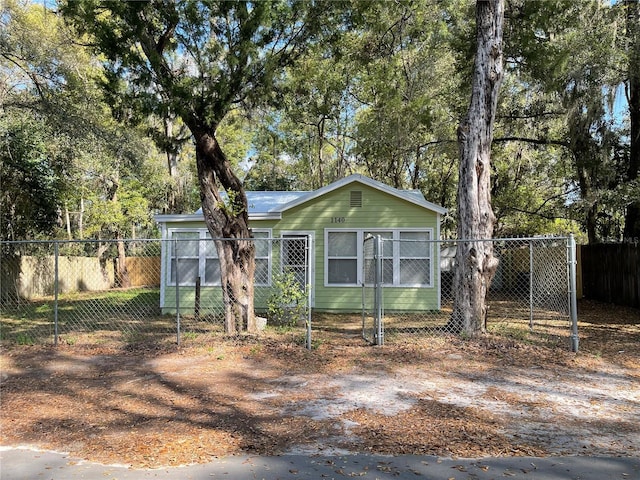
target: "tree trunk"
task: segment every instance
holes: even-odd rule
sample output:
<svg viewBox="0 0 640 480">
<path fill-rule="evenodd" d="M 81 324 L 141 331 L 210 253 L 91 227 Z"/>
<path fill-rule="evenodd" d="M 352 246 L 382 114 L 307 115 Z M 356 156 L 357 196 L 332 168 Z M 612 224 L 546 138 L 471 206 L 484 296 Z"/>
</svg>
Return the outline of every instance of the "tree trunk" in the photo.
<svg viewBox="0 0 640 480">
<path fill-rule="evenodd" d="M 164 133 L 167 140 L 167 144 L 165 148 L 166 152 L 168 173 L 172 183 L 167 196 L 167 204 L 166 211 L 170 213 L 182 213 L 184 206 L 184 190 L 182 182 L 179 176 L 178 167 L 178 149 L 176 136 L 174 133 L 174 121 L 172 117 L 168 116 L 163 119 L 164 129 Z"/>
<path fill-rule="evenodd" d="M 78 223 L 79 239 L 82 240 L 84 235 L 84 229 L 83 231 L 84 221 L 84 214 L 85 210 L 84 205 L 84 201 L 83 197 L 81 197 L 80 202 L 80 210 L 78 219 Z"/>
<path fill-rule="evenodd" d="M 68 240 L 72 240 L 72 233 L 71 228 L 70 215 L 68 207 L 65 202 L 65 210 L 64 208 L 65 214 L 65 224 L 67 235 Z"/>
<path fill-rule="evenodd" d="M 254 274 L 255 270 L 254 243 L 250 240 L 251 234 L 248 224 L 248 204 L 246 195 L 240 181 L 234 174 L 228 161 L 215 137 L 215 129 L 196 126 L 191 128 L 196 142 L 196 157 L 203 213 L 210 235 L 215 239 L 220 263 L 223 299 L 225 312 L 225 334 L 236 334 L 246 328 L 250 332 L 256 332 L 254 309 Z M 218 181 L 227 193 L 227 199 L 220 195 Z"/>
<path fill-rule="evenodd" d="M 629 162 L 627 173 L 627 181 L 637 180 L 640 167 L 640 24 L 640 0 L 625 0 L 625 7 L 627 11 L 627 30 L 629 62 L 628 67 L 629 76 L 628 85 L 630 124 L 630 139 Z M 628 205 L 625 217 L 624 238 L 630 241 L 637 241 L 640 236 L 640 201 L 636 201 Z"/>
<path fill-rule="evenodd" d="M 568 119 L 568 123 L 570 139 L 569 148 L 573 156 L 581 198 L 584 203 L 584 223 L 587 233 L 589 244 L 594 244 L 598 242 L 597 218 L 599 207 L 595 192 L 597 188 L 596 177 L 597 168 L 600 164 L 599 153 L 599 148 L 592 136 L 593 117 L 586 115 L 587 107 L 580 101 L 574 100 L 575 104 L 571 110 Z"/>
<path fill-rule="evenodd" d="M 115 265 L 116 267 L 115 272 L 116 286 L 123 288 L 129 288 L 131 284 L 129 273 L 126 264 L 126 252 L 125 245 L 122 234 L 119 231 L 117 234 L 117 249 L 118 255 L 117 260 Z"/>
<path fill-rule="evenodd" d="M 491 205 L 490 184 L 490 156 L 494 122 L 499 90 L 503 76 L 502 41 L 504 10 L 504 0 L 477 0 L 476 8 L 477 49 L 473 73 L 471 99 L 467 114 L 458 128 L 458 139 L 460 156 L 457 200 L 458 214 L 458 238 L 462 240 L 457 245 L 454 281 L 454 306 L 448 330 L 458 333 L 463 332 L 472 335 L 485 330 L 486 318 L 486 295 L 499 262 L 493 255 L 493 243 L 487 239 L 492 238 L 495 220 Z"/>
<path fill-rule="evenodd" d="M 318 182 L 318 185 L 321 187 L 325 185 L 324 170 L 323 147 L 324 143 L 324 138 L 325 120 L 323 117 L 317 125 L 318 142 L 317 149 Z"/>
</svg>

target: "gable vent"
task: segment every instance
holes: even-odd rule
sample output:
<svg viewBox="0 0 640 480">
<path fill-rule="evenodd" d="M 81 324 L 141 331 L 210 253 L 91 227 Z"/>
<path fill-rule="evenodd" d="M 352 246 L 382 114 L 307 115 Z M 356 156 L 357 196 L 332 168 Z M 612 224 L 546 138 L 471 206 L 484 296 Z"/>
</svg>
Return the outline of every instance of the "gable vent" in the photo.
<svg viewBox="0 0 640 480">
<path fill-rule="evenodd" d="M 362 207 L 362 191 L 351 191 L 350 194 L 350 207 Z"/>
</svg>

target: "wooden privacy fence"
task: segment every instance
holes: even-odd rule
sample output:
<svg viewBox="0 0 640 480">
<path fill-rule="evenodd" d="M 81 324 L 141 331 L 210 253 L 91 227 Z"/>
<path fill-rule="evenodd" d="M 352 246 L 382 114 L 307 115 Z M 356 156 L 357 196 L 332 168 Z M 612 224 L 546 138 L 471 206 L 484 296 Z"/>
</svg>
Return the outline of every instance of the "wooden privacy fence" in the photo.
<svg viewBox="0 0 640 480">
<path fill-rule="evenodd" d="M 21 298 L 30 299 L 54 295 L 54 286 L 57 280 L 59 293 L 90 291 L 103 291 L 111 289 L 115 284 L 115 273 L 113 261 L 101 263 L 97 257 L 58 256 L 58 279 L 55 274 L 55 258 L 52 254 L 46 256 L 22 256 L 5 263 L 1 282 L 5 284 L 3 288 L 12 288 Z M 126 266 L 130 281 L 130 287 L 155 286 L 160 287 L 160 256 L 157 257 L 126 257 Z"/>
<path fill-rule="evenodd" d="M 583 294 L 587 298 L 614 304 L 640 308 L 640 248 L 638 244 L 632 243 L 622 243 L 620 244 L 607 244 L 585 245 L 581 246 Z"/>
</svg>

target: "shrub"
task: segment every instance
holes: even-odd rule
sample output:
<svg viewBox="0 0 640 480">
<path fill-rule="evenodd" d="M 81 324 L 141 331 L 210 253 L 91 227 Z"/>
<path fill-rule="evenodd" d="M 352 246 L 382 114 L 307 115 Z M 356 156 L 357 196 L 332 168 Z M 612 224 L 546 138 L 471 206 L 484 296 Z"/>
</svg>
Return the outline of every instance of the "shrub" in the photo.
<svg viewBox="0 0 640 480">
<path fill-rule="evenodd" d="M 296 278 L 295 273 L 289 269 L 273 276 L 273 291 L 267 301 L 267 319 L 270 324 L 278 326 L 295 326 L 299 321 L 304 319 L 304 315 L 306 310 L 306 291 L 299 283 Z"/>
</svg>

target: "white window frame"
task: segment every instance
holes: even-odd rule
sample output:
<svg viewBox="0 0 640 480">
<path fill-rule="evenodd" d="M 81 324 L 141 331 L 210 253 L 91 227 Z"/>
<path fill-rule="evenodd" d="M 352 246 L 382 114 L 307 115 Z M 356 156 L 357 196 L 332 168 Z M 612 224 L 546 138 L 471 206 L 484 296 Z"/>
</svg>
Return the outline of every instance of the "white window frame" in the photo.
<svg viewBox="0 0 640 480">
<path fill-rule="evenodd" d="M 173 238 L 174 233 L 198 233 L 198 238 L 192 241 L 199 241 L 198 250 L 198 276 L 203 279 L 201 285 L 209 287 L 220 286 L 222 282 L 220 278 L 212 282 L 205 282 L 206 262 L 207 258 L 218 258 L 217 254 L 217 250 L 214 249 L 215 257 L 207 256 L 204 244 L 212 241 L 207 228 L 172 228 L 167 230 L 167 237 L 170 242 L 167 258 L 167 285 L 173 287 L 177 286 L 175 280 L 172 280 L 173 276 L 172 266 L 175 258 L 173 255 L 174 251 Z M 268 263 L 267 269 L 268 273 L 267 283 L 255 283 L 255 286 L 270 286 L 272 279 L 272 247 L 270 243 L 268 253 L 266 257 L 256 257 L 262 259 L 267 259 Z M 254 233 L 266 233 L 266 239 L 270 239 L 272 235 L 271 229 L 255 229 Z M 194 286 L 195 282 L 180 283 L 180 286 Z M 189 257 L 179 256 L 178 259 L 195 258 L 195 256 Z"/>
<path fill-rule="evenodd" d="M 362 276 L 364 261 L 364 251 L 363 244 L 365 235 L 370 234 L 376 235 L 377 232 L 384 233 L 391 233 L 393 240 L 393 283 L 385 283 L 385 286 L 403 288 L 434 288 L 434 257 L 433 240 L 434 228 L 326 228 L 324 231 L 324 287 L 348 287 L 361 286 L 363 281 Z M 329 283 L 329 260 L 349 257 L 329 257 L 329 238 L 330 234 L 335 232 L 342 233 L 356 233 L 357 249 L 356 259 L 357 261 L 357 283 Z M 404 284 L 400 283 L 401 274 L 400 260 L 410 258 L 429 260 L 428 283 L 408 284 Z M 400 257 L 400 241 L 401 233 L 408 233 L 411 232 L 427 233 L 429 247 L 428 256 L 422 257 Z"/>
<path fill-rule="evenodd" d="M 203 260 L 205 256 L 204 248 L 202 244 L 206 230 L 191 228 L 177 228 L 168 230 L 168 237 L 169 241 L 167 260 L 167 285 L 175 287 L 178 283 L 173 273 L 173 262 L 188 259 L 192 260 L 197 258 L 198 264 L 198 276 L 204 280 L 204 269 L 206 264 Z M 185 240 L 178 240 L 174 239 L 174 234 L 184 234 L 186 233 L 193 234 L 197 237 L 190 241 L 198 242 L 198 252 L 196 256 L 190 256 L 180 255 L 176 257 L 174 247 L 177 243 L 179 253 L 181 244 L 185 243 Z M 191 286 L 195 285 L 195 281 L 185 282 L 178 277 L 179 282 L 179 286 Z M 202 285 L 205 285 L 203 281 Z"/>
<path fill-rule="evenodd" d="M 417 229 L 408 228 L 404 229 L 399 229 L 394 232 L 394 239 L 399 241 L 394 241 L 394 286 L 406 287 L 429 288 L 433 288 L 434 283 L 433 278 L 434 278 L 433 267 L 434 262 L 433 257 L 433 229 Z M 401 283 L 401 260 L 428 260 L 429 264 L 428 273 L 428 282 L 413 284 Z M 427 256 L 402 256 L 401 251 L 402 240 L 401 235 L 404 233 L 428 233 L 426 241 L 428 245 L 428 251 Z"/>
<path fill-rule="evenodd" d="M 268 286 L 272 286 L 273 251 L 272 229 L 252 229 L 254 234 L 260 233 L 261 234 L 266 234 L 265 236 L 254 239 L 257 240 L 262 240 L 266 242 L 268 246 L 267 255 L 258 257 L 256 254 L 255 260 L 262 259 L 267 259 L 267 276 L 266 283 L 259 283 L 254 279 L 254 286 L 261 287 Z"/>
<path fill-rule="evenodd" d="M 357 229 L 339 228 L 334 229 L 325 229 L 324 236 L 324 243 L 325 247 L 324 256 L 324 285 L 328 287 L 338 286 L 341 287 L 349 287 L 361 285 L 361 275 L 363 251 L 362 246 L 362 231 Z M 329 264 L 331 260 L 356 260 L 356 283 L 329 283 Z M 349 233 L 356 234 L 356 252 L 355 256 L 329 256 L 329 237 L 331 233 Z"/>
</svg>

